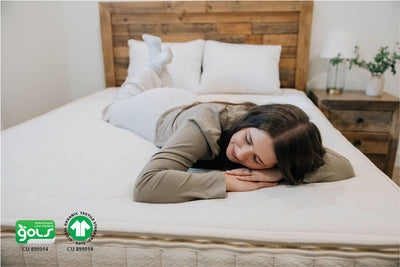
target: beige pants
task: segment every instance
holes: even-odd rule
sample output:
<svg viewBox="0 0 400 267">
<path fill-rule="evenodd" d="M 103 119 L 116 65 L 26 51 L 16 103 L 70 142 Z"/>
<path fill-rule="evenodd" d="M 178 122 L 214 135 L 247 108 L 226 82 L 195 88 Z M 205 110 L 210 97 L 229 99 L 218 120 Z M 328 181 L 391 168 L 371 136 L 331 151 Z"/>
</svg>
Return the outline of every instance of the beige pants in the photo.
<svg viewBox="0 0 400 267">
<path fill-rule="evenodd" d="M 186 90 L 173 88 L 160 88 L 163 87 L 172 87 L 170 75 L 165 68 L 160 74 L 150 65 L 146 65 L 139 73 L 131 77 L 128 77 L 109 105 L 103 111 L 103 119 L 118 127 L 130 130 L 151 141 L 154 142 L 155 133 L 158 120 L 164 112 L 174 107 L 182 105 L 191 104 L 195 102 L 197 98 L 194 94 Z"/>
</svg>

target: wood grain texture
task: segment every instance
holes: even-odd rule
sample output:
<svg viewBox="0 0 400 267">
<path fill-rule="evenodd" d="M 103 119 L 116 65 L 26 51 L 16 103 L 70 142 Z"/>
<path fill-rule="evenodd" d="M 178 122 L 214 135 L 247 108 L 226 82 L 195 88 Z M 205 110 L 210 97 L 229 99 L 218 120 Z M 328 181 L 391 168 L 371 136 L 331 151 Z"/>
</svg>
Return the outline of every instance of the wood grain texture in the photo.
<svg viewBox="0 0 400 267">
<path fill-rule="evenodd" d="M 308 60 L 310 43 L 313 2 L 309 1 L 179 1 L 149 2 L 99 2 L 105 75 L 107 87 L 120 86 L 126 77 L 129 63 L 129 51 L 127 43 L 129 39 L 141 40 L 141 34 L 146 33 L 160 36 L 164 42 L 184 42 L 201 39 L 241 44 L 259 44 L 282 45 L 281 60 L 279 64 L 281 87 L 290 87 L 305 91 L 306 87 L 308 71 Z"/>
<path fill-rule="evenodd" d="M 350 110 L 342 109 L 340 110 L 330 110 L 328 115 L 331 122 L 336 128 L 342 131 L 348 131 L 371 132 L 389 132 L 391 127 L 392 117 L 393 111 L 377 111 L 355 110 Z"/>
<path fill-rule="evenodd" d="M 365 154 L 381 154 L 385 155 L 388 153 L 390 141 L 390 134 L 366 133 L 362 133 L 347 131 L 342 131 L 343 134 L 351 143 Z"/>
<path fill-rule="evenodd" d="M 99 5 L 100 18 L 102 42 L 103 50 L 103 56 L 105 76 L 106 83 L 106 87 L 111 87 L 116 85 L 115 77 L 114 60 L 113 49 L 112 30 L 111 15 L 109 10 L 103 5 Z"/>
<path fill-rule="evenodd" d="M 300 12 L 299 25 L 298 39 L 297 48 L 297 62 L 296 79 L 295 88 L 306 88 L 308 76 L 308 69 L 309 51 L 311 35 L 311 29 L 313 6 L 313 2 L 305 2 L 303 7 Z"/>
</svg>

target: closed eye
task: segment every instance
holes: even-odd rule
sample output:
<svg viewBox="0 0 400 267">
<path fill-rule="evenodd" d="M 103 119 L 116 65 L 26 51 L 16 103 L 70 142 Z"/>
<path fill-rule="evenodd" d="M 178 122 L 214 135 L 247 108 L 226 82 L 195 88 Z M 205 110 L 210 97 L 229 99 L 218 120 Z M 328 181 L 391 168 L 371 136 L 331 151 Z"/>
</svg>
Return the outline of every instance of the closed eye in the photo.
<svg viewBox="0 0 400 267">
<path fill-rule="evenodd" d="M 245 140 L 248 145 L 252 145 L 251 141 L 250 143 L 249 132 L 247 131 L 246 135 Z"/>
<path fill-rule="evenodd" d="M 254 158 L 254 160 L 257 164 L 266 166 L 261 160 L 259 156 L 255 154 L 253 160 Z M 249 130 L 247 133 L 248 133 L 248 138 L 247 135 L 246 136 L 246 140 L 247 142 L 247 137 L 249 142 L 247 143 L 252 146 L 253 146 L 253 142 L 250 132 L 249 134 Z"/>
<path fill-rule="evenodd" d="M 255 155 L 254 154 L 254 159 L 255 163 L 259 164 L 260 165 L 262 164 L 257 160 L 257 156 Z"/>
</svg>

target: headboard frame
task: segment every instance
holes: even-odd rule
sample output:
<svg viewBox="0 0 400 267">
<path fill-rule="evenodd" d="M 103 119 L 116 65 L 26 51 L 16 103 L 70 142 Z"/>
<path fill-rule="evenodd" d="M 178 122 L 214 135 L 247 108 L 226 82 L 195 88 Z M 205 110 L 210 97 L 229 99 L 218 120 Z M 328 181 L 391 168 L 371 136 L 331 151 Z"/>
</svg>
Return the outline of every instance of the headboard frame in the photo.
<svg viewBox="0 0 400 267">
<path fill-rule="evenodd" d="M 100 2 L 99 4 L 106 87 L 120 86 L 125 80 L 129 63 L 129 49 L 127 43 L 129 39 L 139 39 L 143 33 L 147 33 L 160 36 L 164 42 L 183 42 L 198 39 L 213 40 L 234 43 L 282 45 L 281 59 L 279 63 L 281 87 L 292 88 L 305 91 L 307 82 L 313 1 L 169 1 L 159 2 L 148 1 L 144 2 Z"/>
</svg>

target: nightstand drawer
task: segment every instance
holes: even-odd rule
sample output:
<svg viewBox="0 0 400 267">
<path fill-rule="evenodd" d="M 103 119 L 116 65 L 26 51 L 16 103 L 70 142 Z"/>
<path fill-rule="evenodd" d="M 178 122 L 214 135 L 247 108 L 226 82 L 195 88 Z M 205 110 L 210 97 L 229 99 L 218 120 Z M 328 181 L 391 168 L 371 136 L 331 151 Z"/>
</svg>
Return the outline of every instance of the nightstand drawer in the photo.
<svg viewBox="0 0 400 267">
<path fill-rule="evenodd" d="M 390 132 L 391 125 L 392 121 L 392 111 L 381 111 L 359 110 L 329 110 L 329 119 L 334 126 L 338 129 L 342 131 L 354 131 L 377 132 Z"/>
<path fill-rule="evenodd" d="M 391 138 L 389 134 L 382 134 L 362 133 L 358 133 L 343 131 L 343 135 L 357 148 L 361 151 L 366 154 L 388 154 Z"/>
</svg>

